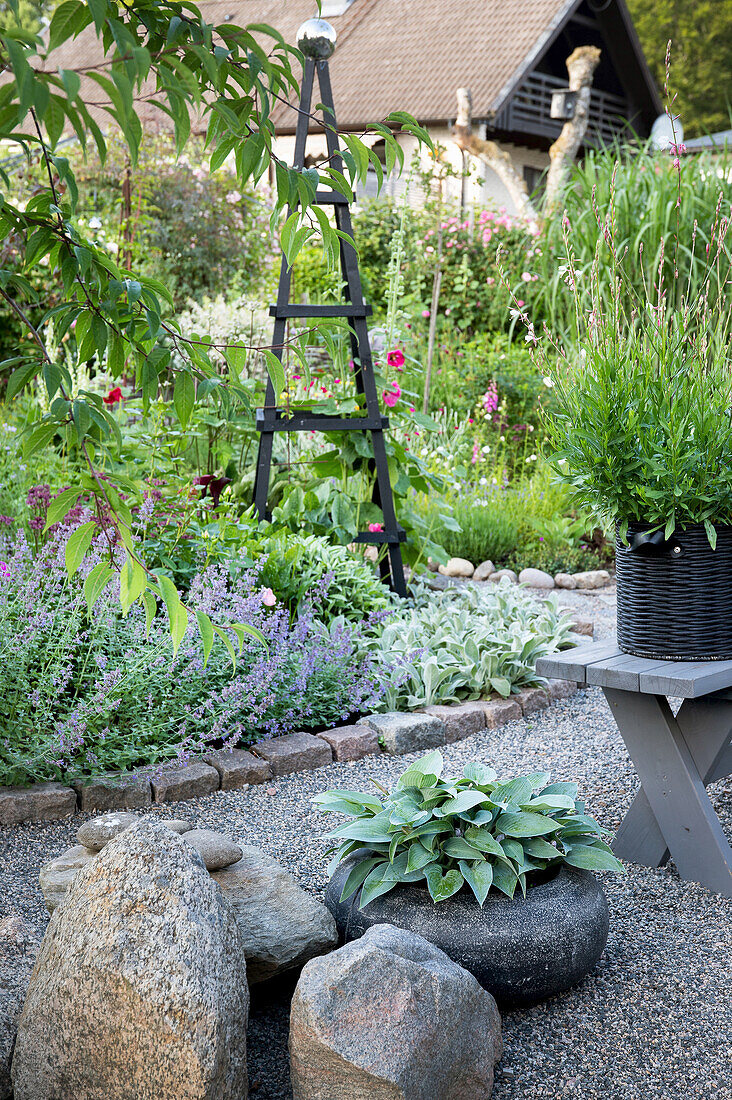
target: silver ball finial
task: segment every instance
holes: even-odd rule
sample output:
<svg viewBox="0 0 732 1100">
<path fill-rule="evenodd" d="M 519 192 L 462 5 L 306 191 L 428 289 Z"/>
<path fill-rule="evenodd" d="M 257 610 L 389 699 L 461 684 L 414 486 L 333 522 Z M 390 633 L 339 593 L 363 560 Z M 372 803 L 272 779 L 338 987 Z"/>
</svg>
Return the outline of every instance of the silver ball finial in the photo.
<svg viewBox="0 0 732 1100">
<path fill-rule="evenodd" d="M 303 23 L 298 30 L 297 35 L 298 47 L 305 56 L 318 60 L 325 60 L 332 56 L 335 49 L 337 36 L 335 30 L 326 20 L 319 18 L 312 18 Z"/>
</svg>

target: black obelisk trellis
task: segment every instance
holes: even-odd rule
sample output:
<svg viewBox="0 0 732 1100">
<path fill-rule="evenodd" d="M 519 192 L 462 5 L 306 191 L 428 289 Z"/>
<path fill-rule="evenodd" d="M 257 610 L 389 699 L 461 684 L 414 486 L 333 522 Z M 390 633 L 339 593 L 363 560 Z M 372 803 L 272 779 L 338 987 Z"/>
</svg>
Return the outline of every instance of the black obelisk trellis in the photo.
<svg viewBox="0 0 732 1100">
<path fill-rule="evenodd" d="M 274 433 L 306 431 L 370 431 L 374 458 L 369 462 L 375 477 L 373 500 L 383 514 L 383 531 L 363 531 L 355 537 L 355 542 L 387 546 L 388 553 L 380 561 L 381 576 L 399 595 L 406 595 L 406 590 L 400 544 L 406 537 L 396 520 L 383 432 L 389 427 L 388 418 L 381 413 L 374 374 L 366 318 L 373 312 L 364 302 L 356 251 L 341 238 L 340 259 L 344 288 L 343 305 L 290 304 L 291 271 L 283 254 L 276 306 L 269 308 L 274 319 L 273 352 L 282 361 L 288 318 L 309 319 L 343 317 L 349 319 L 351 349 L 357 392 L 364 398 L 365 414 L 333 415 L 309 412 L 287 415 L 287 410 L 279 407 L 272 380 L 268 378 L 264 408 L 257 409 L 256 426 L 260 436 L 253 502 L 260 518 L 266 518 Z M 309 125 L 314 79 L 317 73 L 330 165 L 342 171 L 327 57 L 306 56 L 295 142 L 294 167 L 303 168 Z M 317 205 L 333 205 L 336 227 L 351 238 L 353 233 L 348 199 L 334 190 L 316 193 Z"/>
</svg>

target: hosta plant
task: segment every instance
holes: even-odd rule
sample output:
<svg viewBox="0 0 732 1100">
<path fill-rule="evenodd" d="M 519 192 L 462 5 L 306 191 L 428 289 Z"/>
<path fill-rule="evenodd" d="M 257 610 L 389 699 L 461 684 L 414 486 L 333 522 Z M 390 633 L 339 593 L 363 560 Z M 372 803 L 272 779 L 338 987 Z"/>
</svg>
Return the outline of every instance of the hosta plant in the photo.
<svg viewBox="0 0 732 1100">
<path fill-rule="evenodd" d="M 503 781 L 491 767 L 481 763 L 468 763 L 460 776 L 442 779 L 443 757 L 435 750 L 407 768 L 391 793 L 377 784 L 382 796 L 334 789 L 312 799 L 322 810 L 342 813 L 350 819 L 328 834 L 337 841 L 329 871 L 332 875 L 339 864 L 356 856 L 342 892 L 342 902 L 361 888 L 360 908 L 402 883 L 425 883 L 434 902 L 441 902 L 468 886 L 482 908 L 491 887 L 512 899 L 518 886 L 525 897 L 527 887 L 564 865 L 591 870 L 624 871 L 603 837 L 608 833 L 586 812 L 575 782 L 550 782 L 550 773 L 540 772 Z"/>
</svg>

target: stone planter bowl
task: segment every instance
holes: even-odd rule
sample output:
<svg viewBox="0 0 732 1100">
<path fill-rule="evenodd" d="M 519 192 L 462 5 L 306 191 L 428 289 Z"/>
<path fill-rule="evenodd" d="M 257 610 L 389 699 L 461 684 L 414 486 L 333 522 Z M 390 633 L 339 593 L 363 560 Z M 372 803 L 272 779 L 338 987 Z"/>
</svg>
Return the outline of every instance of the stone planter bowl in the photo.
<svg viewBox="0 0 732 1100">
<path fill-rule="evenodd" d="M 564 865 L 552 879 L 529 887 L 525 899 L 520 895 L 512 900 L 492 890 L 481 910 L 472 894 L 465 890 L 435 905 L 424 886 L 402 884 L 369 904 L 364 910 L 359 909 L 360 891 L 342 903 L 339 899 L 353 860 L 340 865 L 328 886 L 325 902 L 335 919 L 341 938 L 346 942 L 360 937 L 372 925 L 386 923 L 420 934 L 469 971 L 505 1007 L 523 1007 L 563 991 L 578 983 L 597 963 L 607 942 L 609 919 L 607 903 L 601 885 L 591 873 Z"/>
</svg>

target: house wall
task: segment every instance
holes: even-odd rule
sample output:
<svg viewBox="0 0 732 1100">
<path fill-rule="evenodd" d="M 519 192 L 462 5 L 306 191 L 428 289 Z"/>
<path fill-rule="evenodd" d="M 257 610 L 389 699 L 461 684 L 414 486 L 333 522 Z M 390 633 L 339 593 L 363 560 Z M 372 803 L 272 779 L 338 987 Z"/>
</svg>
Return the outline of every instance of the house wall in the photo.
<svg viewBox="0 0 732 1100">
<path fill-rule="evenodd" d="M 515 214 L 516 210 L 506 189 L 496 174 L 481 161 L 470 157 L 470 176 L 466 181 L 464 198 L 467 205 L 477 204 L 496 209 L 504 207 L 509 214 Z M 399 142 L 405 154 L 404 168 L 400 175 L 392 174 L 381 193 L 397 201 L 402 199 L 409 188 L 408 203 L 417 208 L 424 200 L 424 195 L 418 180 L 410 172 L 410 163 L 419 143 L 410 135 L 400 135 Z M 547 152 L 507 143 L 501 145 L 510 155 L 519 176 L 523 176 L 524 168 L 531 168 L 543 173 L 550 163 Z M 446 126 L 428 128 L 434 143 L 444 147 L 444 156 L 458 173 L 462 170 L 462 153 L 454 142 L 450 129 Z M 294 136 L 287 135 L 277 138 L 274 151 L 287 163 L 291 163 L 294 155 Z M 326 156 L 325 138 L 314 134 L 308 141 L 306 154 L 319 158 Z M 463 182 L 458 178 L 447 180 L 445 198 L 449 201 L 460 202 Z M 358 188 L 358 199 L 374 197 L 376 193 L 376 174 L 370 173 L 367 184 Z M 432 160 L 428 149 L 422 148 L 420 158 L 421 166 L 426 169 Z M 379 141 L 378 134 L 364 140 Z"/>
</svg>

